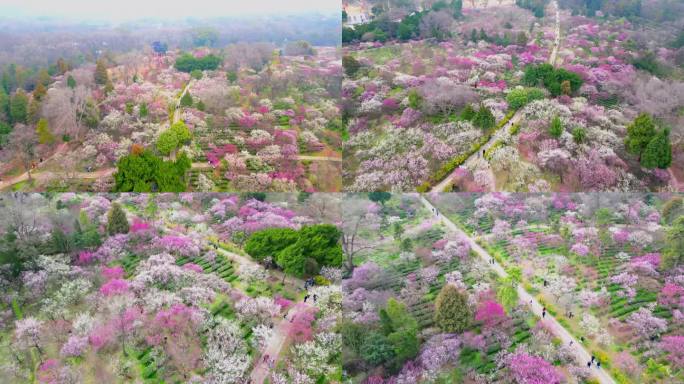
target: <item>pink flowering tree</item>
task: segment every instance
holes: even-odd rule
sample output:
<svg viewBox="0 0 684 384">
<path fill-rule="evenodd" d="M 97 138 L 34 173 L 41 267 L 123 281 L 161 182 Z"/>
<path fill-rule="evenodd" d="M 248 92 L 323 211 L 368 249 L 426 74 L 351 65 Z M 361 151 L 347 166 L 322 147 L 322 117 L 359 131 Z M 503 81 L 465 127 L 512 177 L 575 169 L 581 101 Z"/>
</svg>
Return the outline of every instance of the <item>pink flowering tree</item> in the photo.
<svg viewBox="0 0 684 384">
<path fill-rule="evenodd" d="M 510 377 L 515 383 L 522 384 L 557 384 L 564 380 L 562 376 L 556 368 L 547 361 L 540 357 L 530 355 L 523 352 L 517 352 L 508 357 L 507 362 L 507 366 Z"/>
<path fill-rule="evenodd" d="M 166 310 L 159 311 L 147 326 L 147 343 L 154 346 L 161 346 L 170 358 L 171 368 L 175 368 L 184 378 L 189 377 L 190 372 L 200 366 L 200 359 L 202 350 L 198 331 L 202 321 L 202 317 L 196 309 L 181 304 L 177 304 Z"/>
<path fill-rule="evenodd" d="M 650 339 L 651 337 L 655 337 L 666 331 L 667 327 L 667 320 L 659 318 L 653 315 L 651 310 L 642 307 L 627 318 L 626 323 L 632 327 L 637 336 L 641 337 L 643 339 Z"/>
<path fill-rule="evenodd" d="M 658 298 L 658 303 L 663 306 L 671 308 L 684 308 L 684 287 L 677 284 L 671 283 L 666 283 L 663 287 L 659 293 Z"/>
<path fill-rule="evenodd" d="M 27 317 L 23 319 L 15 321 L 15 336 L 16 344 L 19 348 L 27 350 L 31 348 L 36 348 L 41 356 L 43 353 L 44 336 L 42 334 L 43 322 L 33 317 Z"/>
<path fill-rule="evenodd" d="M 309 311 L 300 311 L 295 314 L 289 329 L 288 333 L 290 338 L 294 340 L 299 343 L 302 342 L 307 341 L 312 339 L 313 332 L 312 325 L 315 318 L 314 314 Z"/>
<path fill-rule="evenodd" d="M 618 293 L 618 295 L 627 297 L 631 299 L 636 296 L 636 291 L 635 286 L 638 281 L 638 276 L 636 275 L 625 272 L 623 272 L 610 278 L 611 283 L 620 285 L 624 289 Z"/>
<path fill-rule="evenodd" d="M 667 336 L 663 337 L 659 345 L 662 350 L 668 354 L 667 358 L 675 367 L 680 368 L 684 368 L 684 336 L 676 335 L 671 336 Z"/>
<path fill-rule="evenodd" d="M 192 239 L 184 236 L 167 235 L 158 239 L 156 243 L 157 247 L 166 252 L 175 253 L 181 256 L 190 256 L 195 257 L 199 255 L 199 248 Z"/>
</svg>

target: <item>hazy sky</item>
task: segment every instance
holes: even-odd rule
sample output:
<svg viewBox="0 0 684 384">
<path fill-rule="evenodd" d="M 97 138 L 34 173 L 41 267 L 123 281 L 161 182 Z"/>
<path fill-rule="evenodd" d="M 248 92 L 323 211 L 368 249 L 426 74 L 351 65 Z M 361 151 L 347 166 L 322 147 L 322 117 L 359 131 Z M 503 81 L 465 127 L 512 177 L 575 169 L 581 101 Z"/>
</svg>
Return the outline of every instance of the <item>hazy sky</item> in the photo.
<svg viewBox="0 0 684 384">
<path fill-rule="evenodd" d="M 83 19 L 120 21 L 150 17 L 165 18 L 204 17 L 215 17 L 248 14 L 266 14 L 300 13 L 308 11 L 329 12 L 340 10 L 341 0 L 0 0 L 0 16 L 10 16 L 14 17 L 29 16 L 47 16 Z"/>
</svg>

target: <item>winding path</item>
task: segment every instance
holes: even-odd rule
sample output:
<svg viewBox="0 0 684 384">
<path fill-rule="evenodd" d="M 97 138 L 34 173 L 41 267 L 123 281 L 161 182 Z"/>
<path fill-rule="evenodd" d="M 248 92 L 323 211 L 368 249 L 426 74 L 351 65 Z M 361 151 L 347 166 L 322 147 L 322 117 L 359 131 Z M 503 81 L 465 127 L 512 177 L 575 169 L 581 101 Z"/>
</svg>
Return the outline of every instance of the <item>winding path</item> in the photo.
<svg viewBox="0 0 684 384">
<path fill-rule="evenodd" d="M 483 150 L 486 151 L 495 143 L 503 138 L 509 136 L 510 128 L 512 125 L 518 123 L 522 117 L 522 108 L 517 110 L 515 114 L 511 118 L 505 125 L 497 130 L 491 137 L 488 142 L 483 145 L 480 149 L 467 158 L 463 165 L 467 168 L 472 168 L 476 160 L 482 156 Z M 555 34 L 554 45 L 549 57 L 549 63 L 556 66 L 558 52 L 560 48 L 561 39 L 560 28 L 560 10 L 556 1 L 555 0 L 551 3 L 555 11 Z M 452 173 L 436 185 L 430 190 L 430 193 L 443 192 L 452 184 L 453 172 Z"/>
<path fill-rule="evenodd" d="M 192 83 L 191 79 L 186 85 L 183 91 L 178 98 L 174 109 L 174 115 L 171 124 L 173 124 L 177 123 L 180 119 L 180 113 L 181 105 L 180 107 L 181 100 L 189 90 L 190 87 Z"/>
<path fill-rule="evenodd" d="M 250 375 L 250 384 L 262 384 L 268 376 L 271 370 L 269 363 L 262 358 L 267 355 L 273 362 L 275 367 L 283 349 L 287 344 L 292 324 L 290 320 L 301 312 L 309 310 L 311 307 L 300 301 L 293 304 L 287 313 L 286 317 L 280 319 L 274 326 L 274 331 L 272 335 L 268 340 L 265 347 L 262 352 L 259 360 L 255 364 Z M 250 259 L 241 255 L 231 252 L 219 247 L 217 251 L 230 259 L 240 265 L 259 265 Z M 285 279 L 288 283 L 298 287 L 302 287 L 305 281 L 289 276 L 285 275 Z M 280 271 L 268 270 L 271 275 L 282 279 L 284 274 Z"/>
<path fill-rule="evenodd" d="M 111 176 L 116 172 L 117 168 L 106 168 L 91 172 L 65 172 L 43 171 L 35 171 L 31 172 L 31 179 L 38 181 L 46 181 L 54 178 L 73 179 L 98 179 Z M 14 185 L 28 180 L 28 172 L 22 174 L 5 180 L 0 180 L 0 191 L 10 187 Z M 322 156 L 311 156 L 301 155 L 296 158 L 301 161 L 321 161 L 342 162 L 342 158 Z M 210 169 L 214 167 L 211 164 L 204 162 L 196 162 L 192 164 L 191 169 Z"/>
<path fill-rule="evenodd" d="M 544 318 L 544 322 L 553 333 L 561 339 L 562 343 L 568 345 L 570 344 L 578 364 L 582 366 L 591 359 L 591 354 L 551 315 L 547 313 L 546 316 L 542 316 L 543 307 L 538 300 L 525 290 L 520 283 L 517 288 L 519 296 L 520 302 L 524 302 L 537 317 Z M 469 242 L 472 250 L 490 266 L 499 277 L 504 278 L 508 276 L 504 268 L 484 249 L 471 237 L 450 220 L 442 214 L 421 194 L 421 200 L 424 206 L 432 212 L 436 212 L 436 214 L 447 228 L 459 234 Z M 592 368 L 592 372 L 595 378 L 602 384 L 615 384 L 614 380 L 604 369 Z"/>
<path fill-rule="evenodd" d="M 288 310 L 286 318 L 282 318 L 274 327 L 273 335 L 269 339 L 261 355 L 260 359 L 255 365 L 250 375 L 250 384 L 263 384 L 265 380 L 268 376 L 271 370 L 269 362 L 263 360 L 266 355 L 271 359 L 273 366 L 276 366 L 282 351 L 287 344 L 289 338 L 290 330 L 292 326 L 290 319 L 302 312 L 308 311 L 312 307 L 299 301 Z"/>
</svg>

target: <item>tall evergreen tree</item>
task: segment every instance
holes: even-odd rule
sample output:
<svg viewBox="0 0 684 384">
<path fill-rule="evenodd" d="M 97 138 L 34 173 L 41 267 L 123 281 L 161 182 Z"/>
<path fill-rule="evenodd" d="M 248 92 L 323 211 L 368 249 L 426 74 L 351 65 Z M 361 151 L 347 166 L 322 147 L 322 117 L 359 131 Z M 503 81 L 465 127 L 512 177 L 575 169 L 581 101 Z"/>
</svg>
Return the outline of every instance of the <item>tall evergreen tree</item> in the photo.
<svg viewBox="0 0 684 384">
<path fill-rule="evenodd" d="M 180 105 L 184 107 L 189 107 L 193 105 L 193 99 L 189 91 L 187 91 L 183 96 L 180 101 Z"/>
<path fill-rule="evenodd" d="M 666 169 L 671 165 L 672 159 L 672 152 L 669 137 L 669 130 L 665 129 L 661 131 L 649 142 L 644 151 L 640 162 L 643 167 L 651 169 L 655 168 Z"/>
<path fill-rule="evenodd" d="M 9 94 L 16 89 L 18 85 L 16 64 L 12 63 L 8 67 L 3 73 L 2 78 L 2 86 L 7 94 Z"/>
<path fill-rule="evenodd" d="M 441 290 L 435 302 L 435 313 L 434 318 L 436 323 L 444 332 L 451 333 L 460 333 L 468 328 L 472 320 L 473 314 L 471 309 L 465 292 L 460 291 L 457 287 L 452 284 L 447 284 Z"/>
<path fill-rule="evenodd" d="M 3 88 L 0 87 L 0 121 L 4 120 L 5 121 L 9 121 L 10 117 L 10 98 Z"/>
<path fill-rule="evenodd" d="M 679 216 L 672 224 L 672 226 L 668 229 L 665 241 L 665 248 L 663 252 L 663 258 L 662 262 L 664 267 L 668 269 L 677 267 L 684 264 L 684 216 Z"/>
<path fill-rule="evenodd" d="M 94 79 L 97 85 L 106 85 L 109 79 L 106 65 L 103 59 L 99 59 L 96 63 L 96 67 L 94 75 Z"/>
<path fill-rule="evenodd" d="M 54 143 L 55 139 L 54 135 L 52 133 L 49 128 L 47 119 L 42 118 L 38 122 L 36 128 L 36 132 L 38 136 L 39 142 L 41 144 L 50 144 Z"/>
<path fill-rule="evenodd" d="M 555 116 L 552 120 L 549 128 L 549 132 L 553 137 L 558 138 L 560 137 L 563 132 L 563 128 L 562 123 L 559 117 L 560 116 Z"/>
<path fill-rule="evenodd" d="M 129 229 L 129 224 L 126 215 L 119 203 L 113 203 L 110 210 L 108 214 L 108 219 L 107 230 L 109 235 L 121 234 L 128 233 Z"/>
<path fill-rule="evenodd" d="M 627 151 L 642 158 L 641 157 L 644 151 L 656 134 L 656 127 L 650 115 L 646 113 L 641 113 L 634 121 L 634 122 L 627 127 L 627 136 L 625 143 Z"/>
<path fill-rule="evenodd" d="M 10 117 L 12 123 L 26 123 L 28 114 L 28 98 L 25 92 L 20 88 L 11 99 L 10 106 Z"/>
<path fill-rule="evenodd" d="M 492 128 L 495 124 L 495 118 L 493 114 L 489 108 L 483 105 L 481 105 L 474 118 L 473 122 L 475 126 L 485 130 Z"/>
</svg>

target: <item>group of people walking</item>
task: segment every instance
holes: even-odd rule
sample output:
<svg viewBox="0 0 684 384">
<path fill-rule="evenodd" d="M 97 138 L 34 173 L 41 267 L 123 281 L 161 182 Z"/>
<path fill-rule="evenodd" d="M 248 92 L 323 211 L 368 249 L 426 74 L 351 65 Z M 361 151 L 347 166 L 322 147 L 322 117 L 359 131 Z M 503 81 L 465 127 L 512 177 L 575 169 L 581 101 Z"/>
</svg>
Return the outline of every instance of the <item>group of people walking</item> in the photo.
<svg viewBox="0 0 684 384">
<path fill-rule="evenodd" d="M 313 298 L 314 303 L 316 303 L 318 298 L 319 297 L 315 294 L 312 295 L 308 293 L 309 288 L 315 285 L 315 282 L 313 278 L 309 278 L 304 282 L 304 287 L 307 292 L 307 293 L 304 298 L 304 303 L 306 303 L 307 302 L 309 298 Z"/>
<path fill-rule="evenodd" d="M 591 360 L 587 362 L 587 367 L 589 368 L 595 363 L 597 368 L 601 369 L 601 363 L 593 354 L 591 357 Z"/>
</svg>

